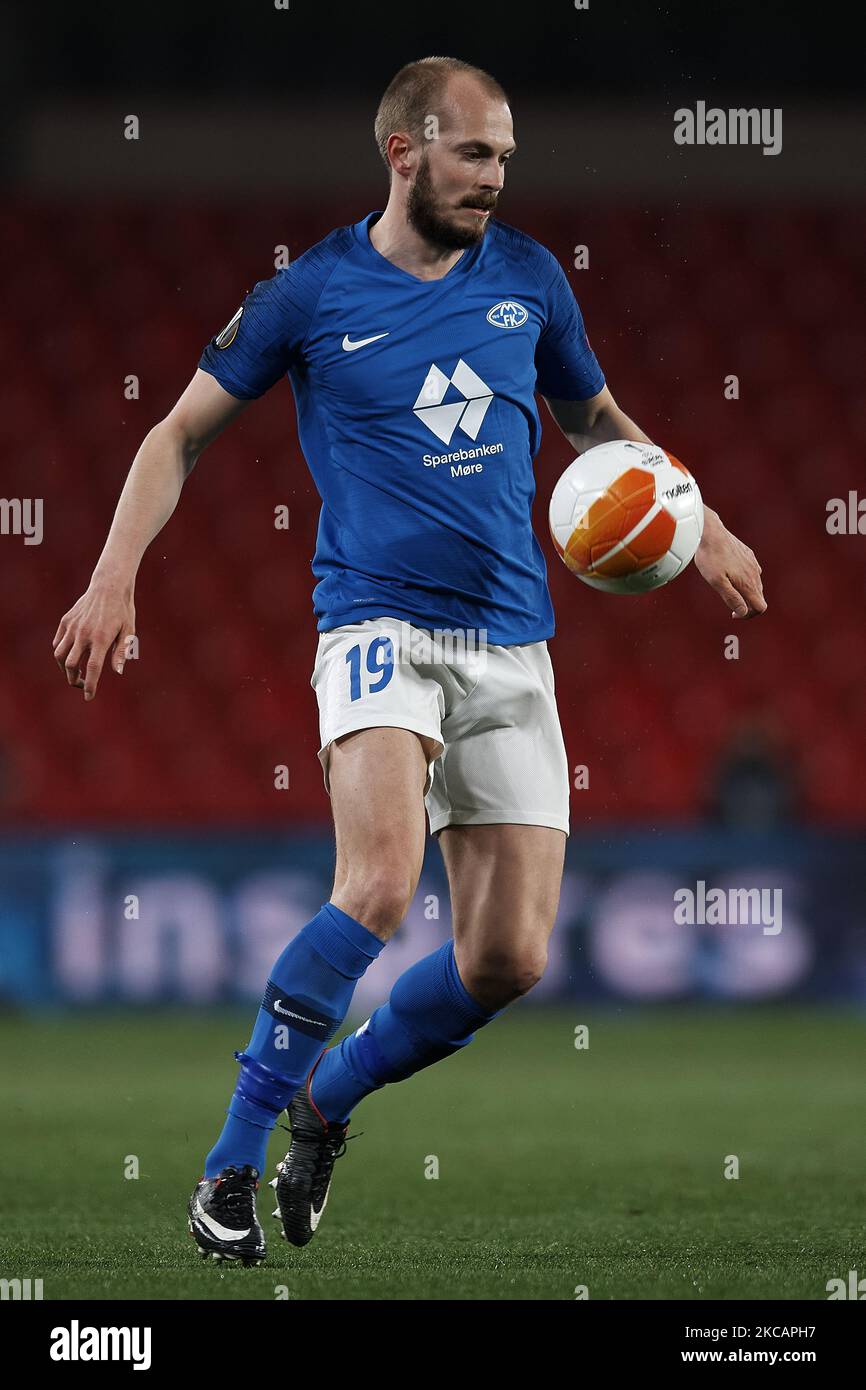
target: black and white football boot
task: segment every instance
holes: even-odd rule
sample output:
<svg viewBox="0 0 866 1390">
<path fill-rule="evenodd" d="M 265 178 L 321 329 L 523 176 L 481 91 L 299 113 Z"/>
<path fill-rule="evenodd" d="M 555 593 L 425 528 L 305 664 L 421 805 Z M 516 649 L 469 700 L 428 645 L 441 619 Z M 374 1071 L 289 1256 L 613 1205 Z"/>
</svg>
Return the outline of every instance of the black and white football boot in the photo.
<svg viewBox="0 0 866 1390">
<path fill-rule="evenodd" d="M 188 1208 L 188 1225 L 202 1258 L 217 1261 L 239 1261 L 245 1267 L 263 1264 L 266 1252 L 264 1233 L 257 1217 L 255 1196 L 259 1183 L 259 1171 L 254 1167 L 247 1165 L 239 1168 L 233 1166 L 225 1167 L 215 1179 L 200 1179 L 191 1197 Z"/>
<path fill-rule="evenodd" d="M 315 1107 L 310 1095 L 308 1083 L 298 1091 L 287 1109 L 291 1133 L 291 1145 L 284 1159 L 276 1165 L 278 1176 L 269 1184 L 275 1188 L 278 1206 L 272 1215 L 282 1221 L 282 1236 L 296 1246 L 303 1246 L 310 1242 L 317 1229 L 327 1201 L 335 1161 L 346 1153 L 348 1123 L 328 1122 Z"/>
</svg>

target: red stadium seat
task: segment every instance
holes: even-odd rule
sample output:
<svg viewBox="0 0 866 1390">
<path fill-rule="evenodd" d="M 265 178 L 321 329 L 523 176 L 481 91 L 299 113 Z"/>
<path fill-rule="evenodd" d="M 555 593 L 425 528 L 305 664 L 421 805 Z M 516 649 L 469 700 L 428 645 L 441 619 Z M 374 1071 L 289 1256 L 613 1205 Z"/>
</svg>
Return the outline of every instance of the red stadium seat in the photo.
<svg viewBox="0 0 866 1390">
<path fill-rule="evenodd" d="M 243 416 L 198 465 L 177 513 L 144 560 L 136 594 L 141 655 L 120 681 L 107 670 L 97 701 L 87 707 L 52 664 L 50 637 L 87 582 L 131 458 L 148 428 L 167 411 L 194 372 L 202 346 L 228 319 L 247 288 L 270 273 L 277 225 L 295 256 L 329 229 L 327 208 L 305 217 L 275 206 L 156 208 L 105 203 L 75 208 L 41 202 L 0 218 L 8 250 L 1 270 L 7 331 L 0 346 L 5 405 L 0 421 L 6 495 L 46 498 L 43 546 L 6 536 L 0 616 L 17 679 L 0 691 L 0 810 L 8 823 L 39 824 L 70 817 L 95 823 L 287 823 L 329 816 L 317 759 L 317 708 L 309 683 L 316 642 L 310 565 L 320 504 L 298 447 L 291 392 L 285 383 Z M 583 306 L 590 335 L 621 406 L 694 470 L 706 498 L 761 559 L 771 612 L 765 621 L 737 625 L 693 569 L 668 589 L 641 599 L 615 599 L 586 590 L 556 560 L 545 535 L 544 511 L 551 486 L 572 454 L 543 409 L 536 523 L 548 560 L 558 626 L 551 647 L 569 761 L 590 765 L 590 790 L 574 809 L 595 824 L 613 819 L 691 819 L 700 814 L 713 769 L 740 720 L 762 708 L 801 756 L 806 813 L 816 820 L 851 824 L 862 816 L 866 768 L 866 644 L 862 643 L 863 538 L 827 535 L 826 502 L 860 486 L 866 422 L 860 386 L 866 341 L 849 307 L 863 298 L 863 214 L 786 206 L 756 210 L 731 207 L 666 209 L 582 207 L 577 222 L 569 209 L 528 208 L 521 223 L 558 255 Z M 272 767 L 289 762 L 292 795 L 275 791 Z M 576 243 L 590 245 L 590 269 L 572 268 Z M 724 660 L 725 638 L 735 632 L 741 641 L 738 661 Z M 274 506 L 289 505 L 290 530 L 274 529 Z M 724 397 L 729 374 L 740 378 L 739 400 Z M 138 377 L 139 399 L 123 395 L 127 376 Z"/>
</svg>

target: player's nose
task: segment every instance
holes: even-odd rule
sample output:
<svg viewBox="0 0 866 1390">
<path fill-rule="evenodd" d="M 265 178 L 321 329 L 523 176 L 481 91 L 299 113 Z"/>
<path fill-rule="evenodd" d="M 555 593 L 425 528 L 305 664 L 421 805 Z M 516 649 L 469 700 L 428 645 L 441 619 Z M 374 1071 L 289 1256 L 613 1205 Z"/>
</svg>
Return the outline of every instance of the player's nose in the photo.
<svg viewBox="0 0 866 1390">
<path fill-rule="evenodd" d="M 480 189 L 495 191 L 501 190 L 504 184 L 504 167 L 498 160 L 492 159 L 484 165 L 481 174 Z"/>
</svg>

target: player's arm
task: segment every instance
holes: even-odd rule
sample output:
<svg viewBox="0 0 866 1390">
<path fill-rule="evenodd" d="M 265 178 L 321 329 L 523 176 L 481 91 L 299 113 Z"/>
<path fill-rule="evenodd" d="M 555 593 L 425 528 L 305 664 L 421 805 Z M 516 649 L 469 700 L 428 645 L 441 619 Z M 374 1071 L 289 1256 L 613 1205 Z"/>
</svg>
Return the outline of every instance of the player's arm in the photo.
<svg viewBox="0 0 866 1390">
<path fill-rule="evenodd" d="M 543 397 L 546 405 L 557 425 L 578 454 L 601 443 L 622 439 L 650 444 L 654 443 L 640 429 L 617 405 L 608 386 L 604 385 L 601 390 L 587 399 L 579 400 L 559 400 Z"/>
<path fill-rule="evenodd" d="M 85 701 L 94 698 L 106 655 L 110 650 L 113 669 L 122 674 L 128 639 L 135 634 L 134 584 L 144 552 L 174 512 L 185 481 L 201 453 L 251 401 L 230 395 L 209 373 L 199 369 L 171 412 L 150 430 L 135 457 L 119 499 L 108 537 L 85 593 L 62 618 L 53 641 L 54 655 L 70 686 L 83 689 Z"/>
<path fill-rule="evenodd" d="M 760 566 L 753 552 L 724 526 L 716 511 L 704 506 L 704 534 L 695 556 L 695 565 L 704 578 L 726 603 L 733 617 L 747 618 L 765 612 L 767 607 L 762 588 Z M 599 392 L 584 400 L 560 400 L 544 397 L 547 407 L 556 423 L 578 454 L 596 445 L 620 439 L 646 443 L 654 443 L 618 406 L 606 384 Z"/>
</svg>

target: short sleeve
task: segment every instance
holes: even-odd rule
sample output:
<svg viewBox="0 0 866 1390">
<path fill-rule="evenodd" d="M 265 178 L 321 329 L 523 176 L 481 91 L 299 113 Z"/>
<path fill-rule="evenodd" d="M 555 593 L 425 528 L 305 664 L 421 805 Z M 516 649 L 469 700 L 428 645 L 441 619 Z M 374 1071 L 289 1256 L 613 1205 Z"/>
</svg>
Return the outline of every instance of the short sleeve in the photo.
<svg viewBox="0 0 866 1390">
<path fill-rule="evenodd" d="M 564 272 L 554 256 L 545 251 L 542 279 L 547 291 L 548 316 L 536 348 L 537 391 L 548 398 L 566 400 L 585 400 L 599 393 L 605 385 L 605 377 L 588 341 L 581 312 Z"/>
<path fill-rule="evenodd" d="M 284 375 L 298 358 L 311 320 L 305 295 L 299 292 L 290 269 L 286 268 L 270 279 L 258 282 L 226 325 L 206 346 L 198 366 L 213 376 L 226 391 L 238 398 L 246 400 L 259 398 Z"/>
</svg>

